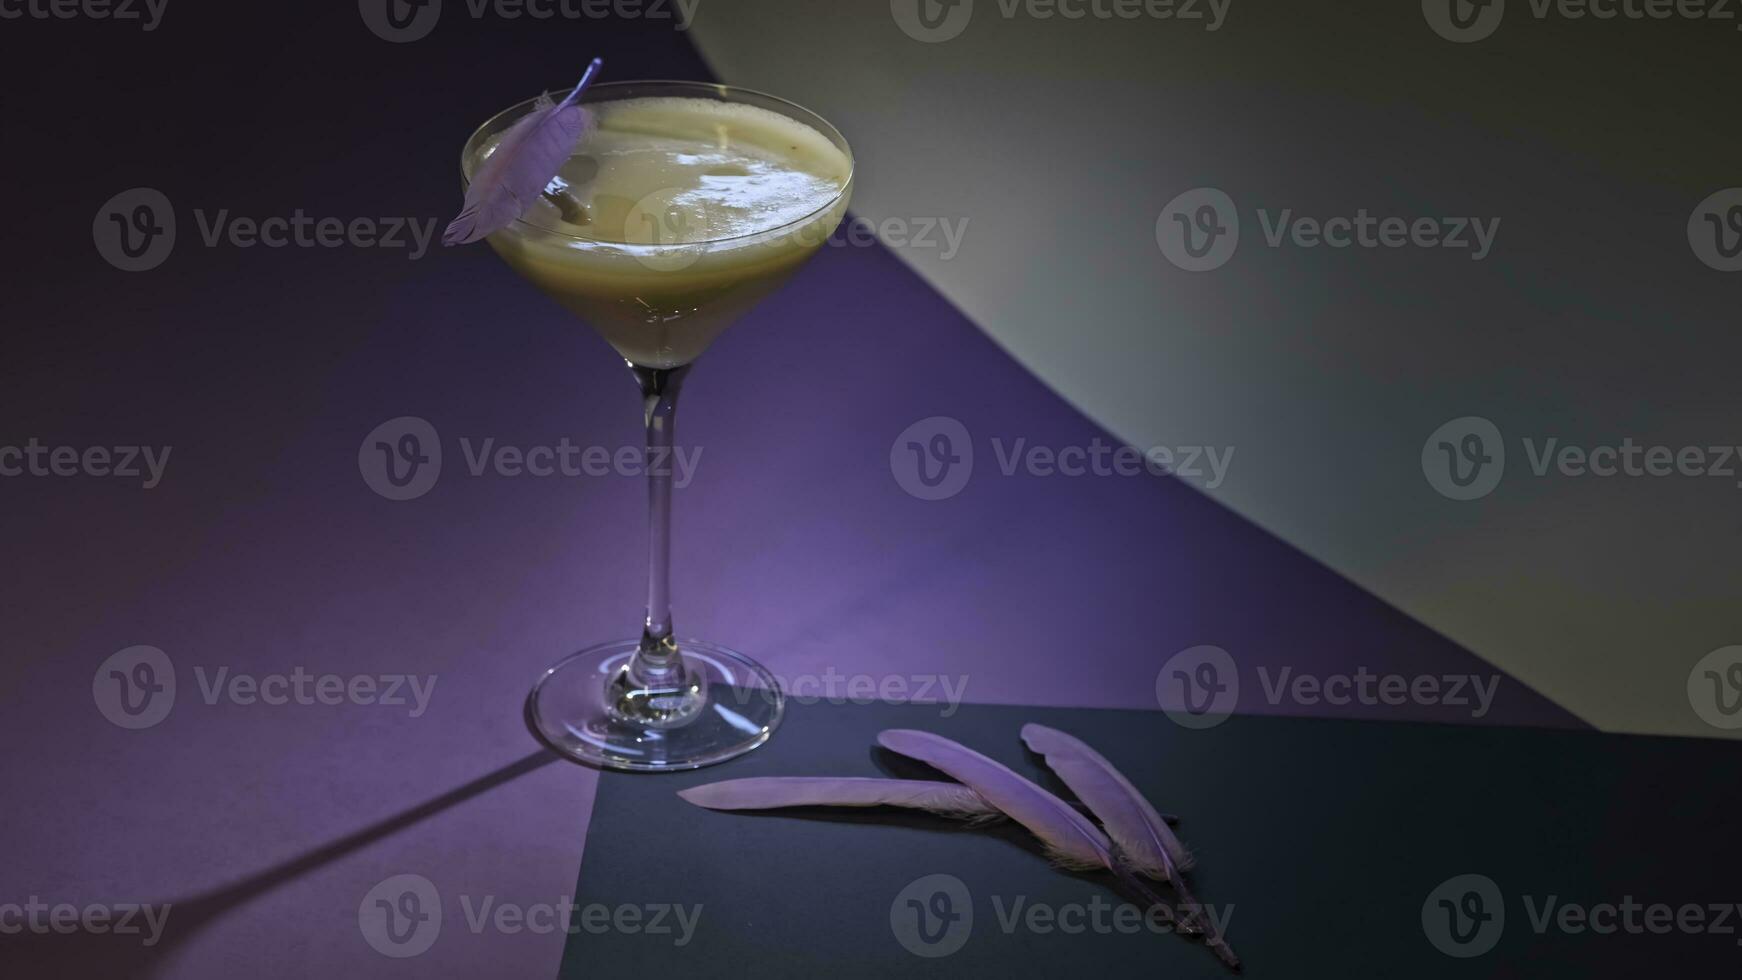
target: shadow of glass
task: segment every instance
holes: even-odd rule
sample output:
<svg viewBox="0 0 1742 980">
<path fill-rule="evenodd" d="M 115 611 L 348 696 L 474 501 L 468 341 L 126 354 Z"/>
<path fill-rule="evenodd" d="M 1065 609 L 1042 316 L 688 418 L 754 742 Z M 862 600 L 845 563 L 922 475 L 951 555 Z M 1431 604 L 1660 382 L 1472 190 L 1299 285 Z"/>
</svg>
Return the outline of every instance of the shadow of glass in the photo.
<svg viewBox="0 0 1742 980">
<path fill-rule="evenodd" d="M 147 947 L 141 934 L 44 931 L 26 928 L 16 934 L 0 936 L 0 976 L 59 978 L 129 977 L 148 978 L 160 976 L 186 944 L 223 914 L 264 893 L 510 781 L 559 760 L 555 754 L 539 751 L 415 806 L 229 884 L 184 898 L 149 904 L 166 905 L 172 909 L 157 943 Z"/>
</svg>

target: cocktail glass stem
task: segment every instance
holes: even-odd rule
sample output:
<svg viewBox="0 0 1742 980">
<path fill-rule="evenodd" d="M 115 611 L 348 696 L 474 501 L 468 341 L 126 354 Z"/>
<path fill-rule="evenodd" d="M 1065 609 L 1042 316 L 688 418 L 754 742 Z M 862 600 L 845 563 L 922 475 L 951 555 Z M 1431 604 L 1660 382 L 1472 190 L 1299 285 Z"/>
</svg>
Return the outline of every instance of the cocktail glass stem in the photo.
<svg viewBox="0 0 1742 980">
<path fill-rule="evenodd" d="M 674 440 L 677 400 L 690 366 L 661 370 L 630 365 L 641 389 L 645 418 L 649 511 L 649 565 L 648 596 L 641 654 L 653 668 L 655 659 L 673 652 L 669 573 L 671 534 L 670 530 L 672 477 L 671 456 L 675 448 Z"/>
<path fill-rule="evenodd" d="M 607 702 L 617 717 L 654 727 L 674 727 L 686 723 L 704 704 L 706 693 L 701 674 L 689 673 L 673 633 L 670 599 L 671 514 L 676 402 L 691 366 L 662 369 L 629 364 L 642 394 L 646 434 L 644 464 L 648 481 L 649 525 L 648 595 L 644 628 L 636 653 L 608 680 Z"/>
</svg>

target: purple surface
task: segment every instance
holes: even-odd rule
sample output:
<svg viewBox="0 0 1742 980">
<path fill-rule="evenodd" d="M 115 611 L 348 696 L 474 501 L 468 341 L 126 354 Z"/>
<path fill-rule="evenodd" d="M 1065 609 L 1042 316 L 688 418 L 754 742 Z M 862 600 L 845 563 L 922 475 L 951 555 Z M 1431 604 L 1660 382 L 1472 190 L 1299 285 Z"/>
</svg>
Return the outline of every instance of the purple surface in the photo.
<svg viewBox="0 0 1742 980">
<path fill-rule="evenodd" d="M 446 216 L 458 201 L 457 150 L 472 125 L 533 87 L 558 84 L 597 48 L 614 78 L 704 74 L 680 36 L 656 25 L 601 23 L 554 33 L 515 23 L 447 23 L 423 43 L 392 47 L 367 34 L 351 7 L 258 23 L 283 43 L 233 49 L 209 43 L 240 14 L 194 2 L 171 12 L 206 29 L 163 30 L 148 46 L 105 29 L 43 37 L 100 67 L 53 104 L 4 104 L 4 125 L 44 151 L 11 161 L 34 189 L 13 223 L 38 232 L 8 241 L 10 347 L 0 444 L 174 446 L 163 484 L 148 492 L 114 479 L 0 479 L 10 573 L 1 615 L 0 733 L 5 739 L 0 902 L 173 902 L 166 938 L 145 960 L 173 976 L 555 975 L 562 936 L 469 929 L 457 895 L 530 906 L 572 894 L 596 778 L 570 764 L 536 765 L 519 709 L 535 674 L 563 654 L 636 628 L 644 564 L 642 487 L 635 478 L 547 479 L 467 476 L 459 438 L 514 444 L 634 445 L 639 428 L 632 382 L 606 346 L 476 247 L 417 260 L 384 250 L 204 248 L 191 213 Z M 1245 671 L 1287 665 L 1314 671 L 1489 672 L 1474 658 L 1184 486 L 1165 479 L 1002 478 L 985 443 L 992 436 L 1063 447 L 1105 436 L 1034 381 L 884 250 L 833 247 L 704 360 L 687 387 L 679 441 L 704 448 L 695 483 L 678 497 L 675 588 L 678 629 L 752 652 L 783 677 L 966 678 L 967 701 L 1154 708 L 1156 674 L 1172 653 L 1205 642 L 1229 649 Z M 206 704 L 196 672 L 436 675 L 427 712 L 378 706 Z M 177 205 L 182 239 L 168 264 L 145 274 L 114 271 L 91 248 L 90 217 L 114 192 L 157 186 Z M 371 885 L 400 872 L 427 876 L 449 902 L 441 944 L 426 958 L 387 959 L 363 942 L 357 911 Z M 934 414 L 960 419 L 985 457 L 963 493 L 935 503 L 905 494 L 890 472 L 890 445 L 908 425 Z M 356 458 L 366 433 L 398 415 L 428 419 L 448 454 L 441 482 L 421 500 L 390 502 L 364 484 Z M 109 723 L 93 703 L 92 678 L 107 656 L 138 643 L 162 648 L 177 669 L 177 706 L 159 726 L 132 732 Z M 80 976 L 139 955 L 125 940 L 0 935 L 0 963 Z M 152 113 L 127 113 L 101 133 L 72 126 L 60 109 L 109 94 L 137 79 Z M 1573 726 L 1572 718 L 1509 681 L 1487 722 Z M 1428 709 L 1348 708 L 1331 714 L 1460 719 Z M 0 71 L 16 92 L 30 67 L 21 58 Z M 1242 710 L 1309 710 L 1243 697 Z"/>
</svg>

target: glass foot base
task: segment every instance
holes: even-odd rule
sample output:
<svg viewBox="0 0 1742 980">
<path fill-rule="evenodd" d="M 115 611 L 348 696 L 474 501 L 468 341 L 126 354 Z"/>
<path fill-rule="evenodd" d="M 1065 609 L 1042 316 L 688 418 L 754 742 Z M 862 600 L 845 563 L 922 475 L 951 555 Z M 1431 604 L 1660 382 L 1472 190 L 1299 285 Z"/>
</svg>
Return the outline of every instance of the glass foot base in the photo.
<svg viewBox="0 0 1742 980">
<path fill-rule="evenodd" d="M 663 722 L 632 719 L 621 707 L 626 703 L 612 685 L 637 649 L 639 640 L 622 640 L 588 648 L 557 663 L 543 674 L 528 697 L 525 716 L 533 733 L 550 748 L 576 761 L 603 768 L 637 771 L 672 771 L 698 768 L 728 760 L 764 744 L 781 720 L 785 700 L 774 677 L 756 662 L 730 649 L 698 640 L 678 641 L 687 670 L 687 684 L 700 690 L 686 696 L 697 702 Z"/>
</svg>

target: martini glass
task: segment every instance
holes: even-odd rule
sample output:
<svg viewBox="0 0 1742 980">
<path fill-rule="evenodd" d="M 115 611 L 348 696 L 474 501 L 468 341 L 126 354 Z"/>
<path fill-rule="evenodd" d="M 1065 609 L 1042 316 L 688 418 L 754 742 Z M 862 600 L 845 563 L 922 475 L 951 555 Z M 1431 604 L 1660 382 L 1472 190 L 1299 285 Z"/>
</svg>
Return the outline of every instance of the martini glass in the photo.
<svg viewBox="0 0 1742 980">
<path fill-rule="evenodd" d="M 540 200 L 488 242 L 511 267 L 592 326 L 624 357 L 640 391 L 645 422 L 650 516 L 648 598 L 641 636 L 589 647 L 556 663 L 538 679 L 526 704 L 527 724 L 546 745 L 572 759 L 606 768 L 646 771 L 689 770 L 733 758 L 765 743 L 781 720 L 785 700 L 774 677 L 753 659 L 717 644 L 674 636 L 669 581 L 675 409 L 681 387 L 694 362 L 720 333 L 788 279 L 832 234 L 845 213 L 853 183 L 853 160 L 847 142 L 828 122 L 801 107 L 762 93 L 709 83 L 652 81 L 594 85 L 580 101 L 591 116 L 589 131 Z M 493 116 L 470 138 L 461 160 L 467 182 L 507 129 L 535 106 L 531 99 Z"/>
</svg>

